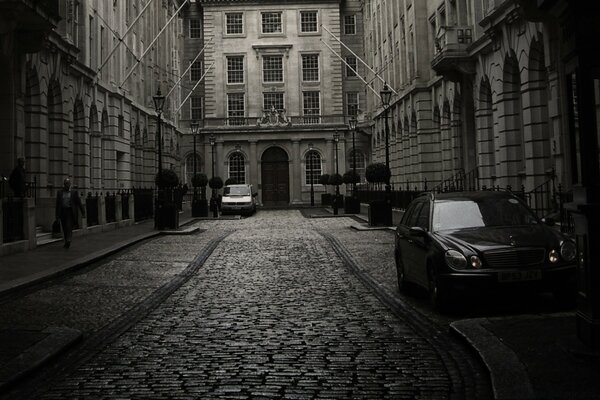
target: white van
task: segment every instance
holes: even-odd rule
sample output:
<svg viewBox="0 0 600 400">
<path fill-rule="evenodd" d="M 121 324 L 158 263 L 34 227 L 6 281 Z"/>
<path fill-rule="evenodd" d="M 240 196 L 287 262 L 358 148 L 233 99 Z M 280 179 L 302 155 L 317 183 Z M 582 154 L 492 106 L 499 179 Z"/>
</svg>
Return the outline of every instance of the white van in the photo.
<svg viewBox="0 0 600 400">
<path fill-rule="evenodd" d="M 255 198 L 258 194 L 253 191 L 252 185 L 240 184 L 230 185 L 225 186 L 221 202 L 221 210 L 222 214 L 233 213 L 237 213 L 250 215 L 256 212 L 256 203 Z"/>
</svg>

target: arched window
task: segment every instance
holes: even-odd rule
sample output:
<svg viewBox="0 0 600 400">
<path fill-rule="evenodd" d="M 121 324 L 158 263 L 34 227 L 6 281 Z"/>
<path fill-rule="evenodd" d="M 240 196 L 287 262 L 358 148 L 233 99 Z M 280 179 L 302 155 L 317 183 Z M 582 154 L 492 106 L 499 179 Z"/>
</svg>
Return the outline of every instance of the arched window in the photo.
<svg viewBox="0 0 600 400">
<path fill-rule="evenodd" d="M 321 156 L 317 151 L 311 150 L 306 154 L 305 165 L 305 181 L 307 185 L 314 184 L 319 184 L 319 178 L 322 173 Z"/>
<path fill-rule="evenodd" d="M 238 184 L 246 184 L 245 173 L 245 161 L 244 156 L 240 153 L 233 153 L 229 158 L 229 178 L 235 179 Z"/>
<path fill-rule="evenodd" d="M 192 182 L 192 178 L 194 174 L 194 154 L 190 154 L 186 159 L 185 164 L 185 176 L 186 178 L 185 183 L 187 183 L 191 188 Z M 200 157 L 197 153 L 196 156 L 196 172 L 197 174 L 201 172 L 201 161 Z"/>
<path fill-rule="evenodd" d="M 366 169 L 366 159 L 364 153 L 360 150 L 356 149 L 358 150 L 350 151 L 348 159 L 348 171 L 352 171 L 354 167 L 354 159 L 356 162 L 356 172 L 360 177 L 362 183 L 366 181 L 365 175 Z"/>
</svg>

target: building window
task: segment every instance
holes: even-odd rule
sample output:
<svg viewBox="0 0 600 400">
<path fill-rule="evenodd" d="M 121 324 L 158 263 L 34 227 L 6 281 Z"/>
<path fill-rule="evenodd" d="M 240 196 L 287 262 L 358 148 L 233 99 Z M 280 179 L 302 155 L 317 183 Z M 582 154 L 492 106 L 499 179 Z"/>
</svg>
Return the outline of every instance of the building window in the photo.
<svg viewBox="0 0 600 400">
<path fill-rule="evenodd" d="M 244 157 L 241 153 L 237 152 L 229 156 L 229 178 L 234 179 L 237 184 L 246 184 L 245 177 L 245 161 Z"/>
<path fill-rule="evenodd" d="M 313 33 L 318 32 L 318 16 L 317 11 L 300 11 L 301 29 L 301 33 Z"/>
<path fill-rule="evenodd" d="M 279 12 L 265 12 L 261 14 L 262 18 L 262 33 L 264 34 L 283 33 L 282 26 L 282 14 Z"/>
<path fill-rule="evenodd" d="M 190 115 L 192 120 L 199 120 L 203 118 L 203 98 L 200 96 L 192 96 L 190 102 L 191 109 L 190 110 Z"/>
<path fill-rule="evenodd" d="M 203 71 L 202 65 L 202 61 L 195 61 L 192 65 L 190 69 L 191 81 L 195 82 L 201 79 Z"/>
<path fill-rule="evenodd" d="M 347 113 L 348 116 L 356 116 L 358 115 L 359 105 L 359 93 L 347 93 L 346 97 Z"/>
<path fill-rule="evenodd" d="M 227 56 L 227 82 L 230 84 L 240 83 L 244 83 L 244 56 Z"/>
<path fill-rule="evenodd" d="M 306 185 L 315 184 L 319 184 L 319 178 L 322 174 L 321 156 L 316 150 L 312 150 L 307 153 L 305 163 L 305 179 Z"/>
<path fill-rule="evenodd" d="M 310 124 L 315 123 L 319 123 L 320 107 L 320 91 L 304 91 L 303 94 L 303 107 L 304 123 L 308 123 Z"/>
<path fill-rule="evenodd" d="M 244 125 L 245 108 L 245 104 L 244 93 L 232 93 L 228 95 L 228 104 L 227 102 L 228 110 L 228 125 Z"/>
<path fill-rule="evenodd" d="M 243 34 L 243 13 L 226 13 L 226 34 L 231 35 L 239 34 Z"/>
<path fill-rule="evenodd" d="M 348 56 L 344 58 L 346 63 L 345 65 L 346 67 L 345 69 L 346 73 L 346 77 L 355 77 L 357 76 L 355 72 L 355 71 L 359 71 L 358 70 L 357 60 L 355 56 Z"/>
<path fill-rule="evenodd" d="M 263 56 L 263 82 L 283 82 L 283 56 Z"/>
<path fill-rule="evenodd" d="M 352 35 L 356 34 L 356 19 L 355 15 L 348 15 L 344 16 L 344 33 L 348 35 Z"/>
<path fill-rule="evenodd" d="M 272 107 L 276 110 L 280 111 L 284 109 L 284 93 L 280 92 L 268 92 L 264 93 L 263 102 L 263 106 L 264 110 L 270 110 Z"/>
<path fill-rule="evenodd" d="M 304 82 L 313 81 L 311 82 L 319 81 L 319 54 L 306 54 L 302 56 L 302 77 Z"/>
<path fill-rule="evenodd" d="M 202 34 L 202 30 L 201 21 L 200 19 L 190 19 L 189 24 L 189 37 L 193 39 L 201 38 Z"/>
</svg>

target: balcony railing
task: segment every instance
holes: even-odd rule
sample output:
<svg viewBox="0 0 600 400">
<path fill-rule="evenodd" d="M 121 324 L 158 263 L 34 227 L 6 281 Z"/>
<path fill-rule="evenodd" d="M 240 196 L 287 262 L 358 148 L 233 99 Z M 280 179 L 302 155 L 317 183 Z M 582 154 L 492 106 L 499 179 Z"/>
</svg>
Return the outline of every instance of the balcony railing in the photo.
<svg viewBox="0 0 600 400">
<path fill-rule="evenodd" d="M 274 118 L 264 117 L 245 117 L 223 118 L 204 118 L 202 129 L 213 128 L 245 127 L 250 128 L 280 128 L 285 127 L 312 126 L 317 125 L 321 126 L 326 125 L 333 125 L 346 124 L 349 117 L 342 115 L 303 115 L 299 116 L 288 116 L 283 119 L 277 116 Z"/>
</svg>

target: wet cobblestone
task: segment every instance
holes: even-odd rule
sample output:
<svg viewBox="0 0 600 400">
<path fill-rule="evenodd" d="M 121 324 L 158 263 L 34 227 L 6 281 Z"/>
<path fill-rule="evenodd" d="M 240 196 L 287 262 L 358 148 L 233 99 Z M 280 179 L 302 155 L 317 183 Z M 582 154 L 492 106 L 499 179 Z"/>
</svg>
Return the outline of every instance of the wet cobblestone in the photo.
<svg viewBox="0 0 600 400">
<path fill-rule="evenodd" d="M 330 230 L 367 264 L 374 264 L 373 271 L 386 281 L 393 272 L 388 263 L 373 260 L 373 251 L 385 253 L 393 236 L 386 232 L 370 232 L 362 237 L 349 230 L 346 218 L 306 220 L 296 211 L 259 212 L 255 217 L 234 221 L 201 221 L 202 228 L 210 231 L 237 230 L 218 246 L 197 274 L 146 318 L 70 376 L 55 384 L 43 398 L 289 398 L 445 399 L 450 396 L 450 377 L 434 348 L 401 319 L 391 313 L 344 265 L 331 246 L 315 229 Z M 120 276 L 136 276 L 136 264 L 142 262 L 152 266 L 136 293 L 141 293 L 182 268 L 201 247 L 203 234 L 188 238 L 164 238 L 125 254 L 112 268 L 125 268 Z M 94 276 L 80 277 L 76 284 L 81 288 L 95 279 L 111 280 L 107 271 Z"/>
</svg>

